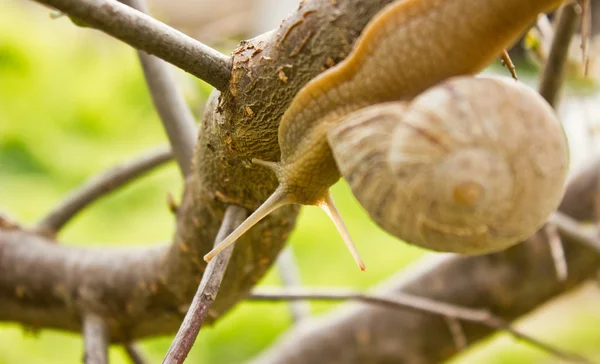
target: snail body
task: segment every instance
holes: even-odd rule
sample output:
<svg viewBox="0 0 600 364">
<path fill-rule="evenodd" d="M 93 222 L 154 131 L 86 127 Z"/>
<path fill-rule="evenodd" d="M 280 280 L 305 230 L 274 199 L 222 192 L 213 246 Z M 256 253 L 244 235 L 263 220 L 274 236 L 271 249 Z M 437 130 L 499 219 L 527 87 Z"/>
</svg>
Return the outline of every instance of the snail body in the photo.
<svg viewBox="0 0 600 364">
<path fill-rule="evenodd" d="M 360 268 L 364 270 L 364 266 L 334 205 L 329 189 L 341 176 L 327 139 L 328 132 L 344 121 L 344 116 L 371 105 L 397 100 L 410 100 L 423 91 L 453 76 L 474 74 L 482 70 L 522 33 L 536 18 L 538 14 L 558 6 L 563 0 L 492 0 L 488 1 L 470 0 L 405 0 L 392 3 L 383 9 L 366 27 L 349 56 L 339 64 L 310 81 L 300 90 L 283 116 L 279 128 L 280 162 L 252 161 L 258 164 L 271 168 L 276 174 L 280 184 L 274 193 L 235 231 L 204 257 L 208 261 L 268 214 L 282 205 L 294 203 L 321 206 L 334 221 Z"/>
</svg>

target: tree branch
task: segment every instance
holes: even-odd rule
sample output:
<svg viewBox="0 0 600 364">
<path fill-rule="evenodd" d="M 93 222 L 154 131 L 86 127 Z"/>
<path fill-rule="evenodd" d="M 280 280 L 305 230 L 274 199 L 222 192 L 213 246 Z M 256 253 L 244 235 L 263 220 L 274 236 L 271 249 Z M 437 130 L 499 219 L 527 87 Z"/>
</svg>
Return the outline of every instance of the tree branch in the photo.
<svg viewBox="0 0 600 364">
<path fill-rule="evenodd" d="M 167 63 L 142 51 L 138 51 L 144 74 L 154 105 L 159 115 L 170 142 L 171 147 L 183 176 L 187 177 L 190 173 L 194 147 L 197 133 L 194 118 L 172 73 Z M 122 0 L 121 2 L 144 13 L 149 13 L 144 0 Z"/>
<path fill-rule="evenodd" d="M 231 62 L 230 58 L 186 35 L 147 15 L 133 9 L 114 0 L 34 0 L 40 3 L 50 6 L 61 11 L 138 49 L 154 55 L 190 73 L 212 85 L 219 90 L 226 90 L 231 74 Z"/>
<path fill-rule="evenodd" d="M 83 321 L 83 335 L 85 347 L 84 358 L 83 362 L 86 364 L 108 364 L 108 331 L 106 323 L 103 318 L 95 314 L 85 314 Z"/>
<path fill-rule="evenodd" d="M 344 290 L 336 290 L 328 289 L 319 293 L 319 290 L 303 291 L 264 292 L 260 291 L 255 292 L 249 297 L 249 301 L 302 301 L 309 300 L 332 301 L 344 301 L 349 300 L 396 309 L 404 309 L 408 308 L 423 313 L 435 314 L 446 318 L 478 323 L 496 330 L 504 330 L 514 337 L 520 339 L 537 348 L 547 352 L 559 358 L 573 362 L 590 363 L 587 359 L 575 354 L 569 353 L 542 342 L 512 327 L 502 319 L 493 315 L 488 310 L 474 309 L 462 307 L 404 293 L 397 293 L 393 296 L 387 297 L 370 294 L 365 294 Z"/>
<path fill-rule="evenodd" d="M 37 224 L 36 230 L 41 232 L 53 234 L 57 232 L 77 214 L 83 209 L 98 199 L 123 186 L 129 183 L 153 169 L 164 164 L 172 159 L 172 154 L 170 148 L 161 148 L 148 152 L 146 152 L 141 156 L 120 166 L 115 167 L 98 175 L 90 179 L 70 194 L 66 199 L 62 201 L 45 217 Z"/>
<path fill-rule="evenodd" d="M 182 324 L 162 363 L 183 363 L 192 347 L 214 301 L 215 300 L 234 248 L 235 244 L 225 249 L 214 259 L 209 263 L 203 276 L 200 284 Z M 244 208 L 234 205 L 230 205 L 227 209 L 220 229 L 215 240 L 215 247 L 241 224 L 247 216 L 247 212 Z"/>
<path fill-rule="evenodd" d="M 543 68 L 539 86 L 540 93 L 548 103 L 554 107 L 557 105 L 559 95 L 564 79 L 565 65 L 567 61 L 567 56 L 570 44 L 577 27 L 579 16 L 576 10 L 576 4 L 571 4 L 563 6 L 559 11 L 557 23 L 547 61 Z"/>
</svg>

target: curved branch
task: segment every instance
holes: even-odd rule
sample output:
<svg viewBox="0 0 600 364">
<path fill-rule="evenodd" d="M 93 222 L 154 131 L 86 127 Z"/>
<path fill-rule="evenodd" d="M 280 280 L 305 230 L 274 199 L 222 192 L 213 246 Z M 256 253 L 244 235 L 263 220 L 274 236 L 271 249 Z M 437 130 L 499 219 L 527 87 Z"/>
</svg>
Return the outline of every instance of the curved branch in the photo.
<svg viewBox="0 0 600 364">
<path fill-rule="evenodd" d="M 135 159 L 120 166 L 115 167 L 101 174 L 90 179 L 77 189 L 70 194 L 65 200 L 60 202 L 52 211 L 37 224 L 36 230 L 41 232 L 53 234 L 57 232 L 78 213 L 93 202 L 98 199 L 123 186 L 153 169 L 164 164 L 172 159 L 172 154 L 170 148 L 161 148 L 146 153 Z"/>
<path fill-rule="evenodd" d="M 113 0 L 33 0 L 57 9 L 73 17 L 126 43 L 135 48 L 156 56 L 190 73 L 212 85 L 219 90 L 226 90 L 231 74 L 231 62 L 230 58 L 186 35 L 149 16 Z"/>
</svg>

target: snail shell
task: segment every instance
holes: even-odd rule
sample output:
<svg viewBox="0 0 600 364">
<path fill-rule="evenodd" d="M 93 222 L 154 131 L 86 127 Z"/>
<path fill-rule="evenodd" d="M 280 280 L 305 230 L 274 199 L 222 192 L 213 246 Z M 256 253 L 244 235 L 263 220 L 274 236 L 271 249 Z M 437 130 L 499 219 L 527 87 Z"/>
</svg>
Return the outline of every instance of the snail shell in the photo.
<svg viewBox="0 0 600 364">
<path fill-rule="evenodd" d="M 511 80 L 459 77 L 427 90 L 409 103 L 391 103 L 369 107 L 350 114 L 328 133 L 328 140 L 341 173 L 348 181 L 354 194 L 373 219 L 388 232 L 410 243 L 432 250 L 470 254 L 480 254 L 504 249 L 532 235 L 557 207 L 562 197 L 568 166 L 568 148 L 564 133 L 551 107 L 534 91 Z"/>
</svg>

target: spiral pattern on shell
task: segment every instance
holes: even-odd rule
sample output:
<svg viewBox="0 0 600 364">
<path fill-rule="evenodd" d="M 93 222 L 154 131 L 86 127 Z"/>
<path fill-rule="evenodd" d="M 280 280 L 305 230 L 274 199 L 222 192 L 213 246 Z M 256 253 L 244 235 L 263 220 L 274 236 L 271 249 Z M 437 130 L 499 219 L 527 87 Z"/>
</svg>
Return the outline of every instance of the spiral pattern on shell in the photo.
<svg viewBox="0 0 600 364">
<path fill-rule="evenodd" d="M 426 91 L 410 102 L 386 103 L 365 108 L 348 115 L 338 126 L 329 131 L 328 140 L 341 173 L 346 178 L 358 200 L 377 223 L 390 233 L 410 243 L 432 250 L 470 254 L 480 254 L 501 250 L 531 236 L 557 207 L 562 197 L 568 166 L 568 148 L 563 130 L 550 106 L 534 91 L 511 80 L 459 77 L 445 82 Z"/>
</svg>

